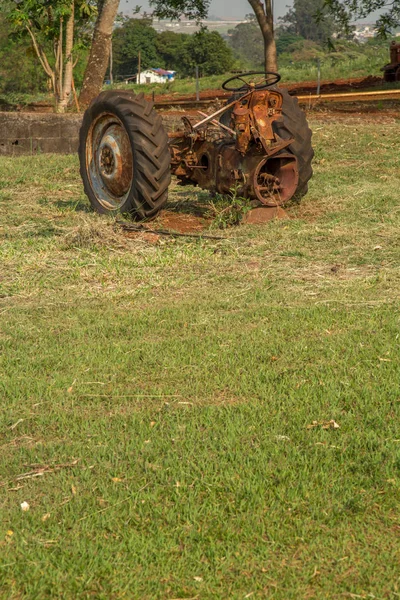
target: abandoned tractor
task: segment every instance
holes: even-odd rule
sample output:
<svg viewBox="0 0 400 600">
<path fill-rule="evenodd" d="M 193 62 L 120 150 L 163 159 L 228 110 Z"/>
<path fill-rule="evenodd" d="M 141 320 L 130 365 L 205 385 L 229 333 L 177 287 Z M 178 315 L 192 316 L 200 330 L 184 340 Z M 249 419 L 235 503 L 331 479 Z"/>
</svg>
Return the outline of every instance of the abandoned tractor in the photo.
<svg viewBox="0 0 400 600">
<path fill-rule="evenodd" d="M 390 62 L 381 69 L 384 73 L 384 81 L 391 82 L 400 81 L 400 44 L 395 41 L 392 41 L 390 47 Z"/>
<path fill-rule="evenodd" d="M 94 209 L 101 213 L 131 213 L 135 219 L 149 219 L 154 217 L 166 202 L 172 172 L 181 184 L 197 185 L 213 193 L 232 194 L 250 199 L 254 205 L 270 207 L 282 206 L 294 197 L 299 198 L 307 192 L 308 182 L 312 175 L 311 163 L 313 155 L 310 131 L 304 114 L 287 91 L 276 87 L 281 76 L 274 73 L 251 73 L 236 75 L 224 82 L 223 88 L 233 94 L 224 107 L 194 123 L 189 117 L 183 117 L 183 129 L 167 135 L 160 116 L 142 94 L 137 95 L 121 91 L 102 92 L 92 103 L 85 113 L 80 133 L 80 165 L 85 191 Z"/>
</svg>

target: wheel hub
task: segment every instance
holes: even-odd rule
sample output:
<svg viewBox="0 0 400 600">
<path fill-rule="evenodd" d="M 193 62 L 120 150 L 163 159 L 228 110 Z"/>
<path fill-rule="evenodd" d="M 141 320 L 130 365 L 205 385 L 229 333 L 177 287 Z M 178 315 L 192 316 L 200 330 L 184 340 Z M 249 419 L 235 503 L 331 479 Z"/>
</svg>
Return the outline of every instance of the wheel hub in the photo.
<svg viewBox="0 0 400 600">
<path fill-rule="evenodd" d="M 106 175 L 110 175 L 113 173 L 115 166 L 115 159 L 114 154 L 110 146 L 104 146 L 101 153 L 100 160 L 100 165 L 102 172 Z"/>
<path fill-rule="evenodd" d="M 132 160 L 132 154 L 128 135 L 121 125 L 117 124 L 108 126 L 101 140 L 98 154 L 99 166 L 99 173 L 105 186 L 114 196 L 121 197 L 128 192 L 131 184 L 133 171 Z"/>
<path fill-rule="evenodd" d="M 294 194 L 297 188 L 299 175 L 298 169 L 297 160 L 293 155 L 283 152 L 275 156 L 262 160 L 257 167 L 254 173 L 253 180 L 253 184 L 255 195 L 262 204 L 269 207 L 280 206 L 286 203 Z"/>
<path fill-rule="evenodd" d="M 91 134 L 91 142 L 87 149 L 87 158 L 88 172 L 92 186 L 100 203 L 106 208 L 111 210 L 120 209 L 125 202 L 132 185 L 133 175 L 133 158 L 130 139 L 124 125 L 114 115 L 102 114 L 93 124 Z"/>
</svg>

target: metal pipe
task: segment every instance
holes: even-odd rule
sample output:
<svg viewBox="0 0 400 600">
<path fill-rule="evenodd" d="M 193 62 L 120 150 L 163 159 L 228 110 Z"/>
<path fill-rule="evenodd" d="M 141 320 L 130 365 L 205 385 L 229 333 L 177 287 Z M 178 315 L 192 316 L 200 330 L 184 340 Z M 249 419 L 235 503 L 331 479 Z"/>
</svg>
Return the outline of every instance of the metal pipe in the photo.
<svg viewBox="0 0 400 600">
<path fill-rule="evenodd" d="M 377 90 L 379 91 L 363 92 L 337 93 L 333 94 L 325 94 L 305 96 L 297 96 L 298 101 L 305 103 L 309 101 L 323 101 L 332 102 L 339 101 L 337 102 L 355 101 L 357 100 L 362 101 L 391 99 L 396 99 L 400 98 L 400 90 Z"/>
<path fill-rule="evenodd" d="M 236 132 L 230 128 L 225 125 L 214 119 L 215 120 L 211 121 L 213 124 L 218 126 L 232 134 L 232 135 L 236 137 Z M 199 114 L 205 117 L 207 117 L 207 114 L 202 112 L 203 111 L 197 111 Z"/>
<path fill-rule="evenodd" d="M 203 120 L 197 123 L 193 126 L 193 129 L 196 129 L 201 126 L 211 121 L 216 117 L 221 115 L 223 114 L 235 105 L 238 101 L 243 99 L 247 97 L 254 92 L 251 90 L 239 98 L 226 105 L 211 115 Z"/>
</svg>

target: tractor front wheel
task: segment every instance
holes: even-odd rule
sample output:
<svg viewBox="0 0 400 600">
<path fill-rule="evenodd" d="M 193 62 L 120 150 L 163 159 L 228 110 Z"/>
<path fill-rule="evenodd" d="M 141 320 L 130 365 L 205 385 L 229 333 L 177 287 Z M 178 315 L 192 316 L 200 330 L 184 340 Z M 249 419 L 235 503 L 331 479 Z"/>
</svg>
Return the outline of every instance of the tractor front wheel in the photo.
<svg viewBox="0 0 400 600">
<path fill-rule="evenodd" d="M 145 100 L 144 95 L 114 91 L 101 93 L 91 104 L 84 115 L 80 133 L 79 155 L 81 175 L 86 193 L 94 210 L 102 214 L 129 213 L 136 219 L 146 219 L 154 217 L 166 202 L 170 180 L 170 154 L 168 146 L 168 137 L 163 127 L 160 117 L 153 108 L 153 104 Z"/>
</svg>

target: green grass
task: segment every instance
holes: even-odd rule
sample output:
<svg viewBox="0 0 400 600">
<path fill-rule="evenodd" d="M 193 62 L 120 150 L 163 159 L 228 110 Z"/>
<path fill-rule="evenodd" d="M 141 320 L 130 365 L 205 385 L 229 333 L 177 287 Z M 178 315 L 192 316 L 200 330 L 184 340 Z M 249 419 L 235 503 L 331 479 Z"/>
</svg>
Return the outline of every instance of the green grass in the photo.
<svg viewBox="0 0 400 600">
<path fill-rule="evenodd" d="M 399 548 L 400 435 L 399 430 L 399 264 L 398 127 L 393 121 L 348 119 L 327 123 L 314 118 L 315 176 L 301 206 L 291 208 L 291 220 L 226 230 L 221 241 L 163 238 L 154 246 L 141 237 L 126 238 L 111 220 L 89 213 L 80 183 L 76 157 L 40 156 L 0 160 L 0 322 L 1 453 L 0 458 L 0 598 L 36 598 L 277 598 L 396 598 L 400 595 Z M 173 188 L 170 202 L 192 201 L 197 190 Z M 307 426 L 334 420 L 340 429 Z M 19 507 L 24 500 L 31 506 L 27 513 Z"/>
</svg>

